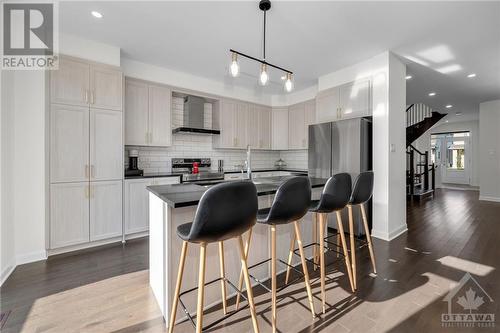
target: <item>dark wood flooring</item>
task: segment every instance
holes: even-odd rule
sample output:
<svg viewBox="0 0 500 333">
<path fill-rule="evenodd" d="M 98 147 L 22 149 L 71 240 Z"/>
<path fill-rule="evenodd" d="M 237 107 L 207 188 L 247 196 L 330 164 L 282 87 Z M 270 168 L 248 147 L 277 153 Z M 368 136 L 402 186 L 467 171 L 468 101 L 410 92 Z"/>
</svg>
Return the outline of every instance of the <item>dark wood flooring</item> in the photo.
<svg viewBox="0 0 500 333">
<path fill-rule="evenodd" d="M 408 205 L 408 232 L 391 242 L 374 239 L 378 270 L 378 275 L 371 274 L 368 253 L 365 247 L 358 256 L 358 290 L 354 295 L 350 293 L 346 276 L 341 265 L 335 265 L 328 271 L 327 292 L 328 312 L 320 315 L 320 293 L 318 280 L 312 280 L 318 318 L 312 320 L 302 282 L 298 282 L 279 295 L 278 326 L 280 332 L 485 332 L 500 331 L 500 322 L 493 328 L 442 328 L 441 315 L 447 312 L 447 303 L 443 299 L 468 271 L 494 301 L 483 304 L 476 312 L 493 312 L 500 318 L 499 306 L 500 298 L 500 204 L 478 201 L 478 191 L 438 190 L 435 199 Z M 165 332 L 163 321 L 148 285 L 148 245 L 146 239 L 129 241 L 125 246 L 115 245 L 71 255 L 55 256 L 46 261 L 19 266 L 0 289 L 0 312 L 10 312 L 1 332 Z M 248 311 L 243 311 L 210 331 L 217 332 L 252 332 Z M 269 295 L 258 290 L 256 300 L 261 332 L 271 332 L 270 323 Z M 195 332 L 190 323 L 185 322 L 176 326 L 175 332 Z M 206 315 L 207 322 L 221 313 L 213 311 Z M 331 255 L 328 260 L 335 261 L 335 256 Z M 317 278 L 317 272 L 312 275 L 312 279 Z"/>
</svg>

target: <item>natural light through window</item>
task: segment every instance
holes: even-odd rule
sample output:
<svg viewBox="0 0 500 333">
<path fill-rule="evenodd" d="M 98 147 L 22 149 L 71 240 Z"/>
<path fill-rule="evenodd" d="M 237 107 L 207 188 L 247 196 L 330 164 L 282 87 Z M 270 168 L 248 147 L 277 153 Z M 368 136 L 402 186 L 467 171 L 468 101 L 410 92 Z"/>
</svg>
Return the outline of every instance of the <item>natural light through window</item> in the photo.
<svg viewBox="0 0 500 333">
<path fill-rule="evenodd" d="M 464 259 L 452 256 L 446 256 L 437 260 L 443 265 L 465 272 L 468 272 L 474 275 L 484 276 L 490 274 L 494 269 L 494 267 L 489 266 Z"/>
</svg>

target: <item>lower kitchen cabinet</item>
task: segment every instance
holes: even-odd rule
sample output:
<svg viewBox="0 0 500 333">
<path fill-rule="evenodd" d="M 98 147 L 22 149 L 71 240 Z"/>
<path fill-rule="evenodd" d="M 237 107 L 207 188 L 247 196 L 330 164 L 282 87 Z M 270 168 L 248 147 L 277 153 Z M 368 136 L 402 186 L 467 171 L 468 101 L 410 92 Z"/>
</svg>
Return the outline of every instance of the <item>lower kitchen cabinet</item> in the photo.
<svg viewBox="0 0 500 333">
<path fill-rule="evenodd" d="M 149 227 L 149 193 L 146 188 L 147 186 L 154 185 L 162 185 L 179 183 L 179 177 L 165 177 L 161 178 L 152 178 L 126 179 L 124 182 L 124 207 L 125 229 L 125 235 L 148 231 Z"/>
<path fill-rule="evenodd" d="M 122 235 L 122 180 L 112 181 L 91 182 L 90 187 L 90 241 L 93 241 L 120 236 Z"/>
<path fill-rule="evenodd" d="M 89 182 L 76 182 L 74 183 L 63 183 L 50 185 L 50 248 L 52 249 L 89 242 Z"/>
</svg>

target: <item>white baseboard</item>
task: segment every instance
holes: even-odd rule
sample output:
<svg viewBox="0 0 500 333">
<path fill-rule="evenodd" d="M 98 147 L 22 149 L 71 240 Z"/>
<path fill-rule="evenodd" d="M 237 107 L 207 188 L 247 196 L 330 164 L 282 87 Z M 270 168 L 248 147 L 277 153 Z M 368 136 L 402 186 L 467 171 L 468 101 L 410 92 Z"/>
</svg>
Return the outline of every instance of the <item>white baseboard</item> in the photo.
<svg viewBox="0 0 500 333">
<path fill-rule="evenodd" d="M 47 253 L 44 249 L 44 251 L 32 252 L 33 253 L 24 254 L 16 256 L 16 265 L 19 265 L 33 262 L 47 259 Z"/>
<path fill-rule="evenodd" d="M 4 268 L 0 275 L 0 286 L 4 285 L 3 284 L 11 274 L 14 270 L 16 267 L 16 265 L 12 264 L 11 264 Z"/>
<path fill-rule="evenodd" d="M 407 231 L 408 230 L 406 224 L 390 232 L 385 232 L 372 229 L 372 237 L 386 241 L 390 241 L 396 238 Z"/>
<path fill-rule="evenodd" d="M 500 198 L 499 197 L 485 196 L 480 195 L 479 198 L 480 201 L 487 201 L 496 202 L 500 202 Z"/>
</svg>

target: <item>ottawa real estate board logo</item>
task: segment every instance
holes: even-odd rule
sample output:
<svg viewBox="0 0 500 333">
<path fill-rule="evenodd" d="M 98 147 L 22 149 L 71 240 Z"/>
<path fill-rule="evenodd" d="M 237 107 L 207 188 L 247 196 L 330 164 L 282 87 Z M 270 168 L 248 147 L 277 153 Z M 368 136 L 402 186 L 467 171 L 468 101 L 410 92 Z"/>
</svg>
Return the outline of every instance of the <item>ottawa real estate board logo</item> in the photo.
<svg viewBox="0 0 500 333">
<path fill-rule="evenodd" d="M 2 1 L 1 9 L 2 25 L 3 30 L 2 37 L 2 50 L 1 69 L 6 70 L 24 70 L 57 69 L 58 39 L 58 19 L 57 2 L 39 2 L 35 3 L 21 2 L 12 2 Z"/>
<path fill-rule="evenodd" d="M 471 274 L 466 273 L 455 288 L 448 293 L 443 300 L 448 303 L 448 312 L 441 315 L 441 323 L 442 327 L 469 328 L 490 328 L 495 327 L 494 301 Z"/>
</svg>

